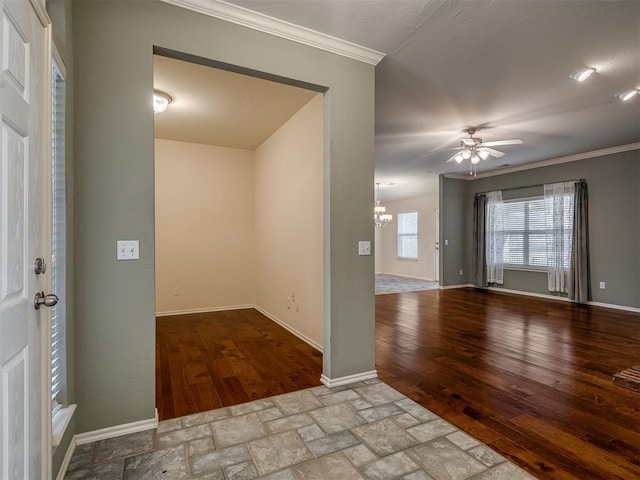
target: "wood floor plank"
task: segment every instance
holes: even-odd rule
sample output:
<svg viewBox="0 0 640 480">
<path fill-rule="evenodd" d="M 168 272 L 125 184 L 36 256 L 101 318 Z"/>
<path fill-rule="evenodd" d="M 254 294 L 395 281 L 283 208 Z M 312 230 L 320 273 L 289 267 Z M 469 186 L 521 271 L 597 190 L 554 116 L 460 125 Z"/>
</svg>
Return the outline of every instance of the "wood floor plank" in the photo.
<svg viewBox="0 0 640 480">
<path fill-rule="evenodd" d="M 167 419 L 236 404 L 320 385 L 322 355 L 314 349 L 277 324 L 253 309 L 161 317 L 156 319 L 157 344 L 156 349 L 156 403 L 160 419 Z"/>
<path fill-rule="evenodd" d="M 541 479 L 640 479 L 638 454 L 640 447 L 640 394 L 613 385 L 611 375 L 640 361 L 640 315 L 602 308 L 467 288 L 376 296 L 376 367 L 382 380 L 464 430 L 475 436 Z"/>
<path fill-rule="evenodd" d="M 640 479 L 640 394 L 612 384 L 611 375 L 640 362 L 640 314 L 466 288 L 376 296 L 376 368 L 382 380 L 450 422 L 484 442 L 537 477 L 545 480 Z M 159 416 L 163 419 L 318 385 L 323 361 L 320 353 L 253 309 L 157 319 L 156 394 Z"/>
</svg>

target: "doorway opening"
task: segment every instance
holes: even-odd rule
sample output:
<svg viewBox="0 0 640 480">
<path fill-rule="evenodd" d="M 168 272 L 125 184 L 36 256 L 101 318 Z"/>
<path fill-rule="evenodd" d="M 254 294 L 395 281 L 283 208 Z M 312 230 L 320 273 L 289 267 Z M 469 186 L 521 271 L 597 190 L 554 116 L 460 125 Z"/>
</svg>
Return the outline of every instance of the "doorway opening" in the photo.
<svg viewBox="0 0 640 480">
<path fill-rule="evenodd" d="M 408 183 L 381 181 L 381 189 L 386 211 L 393 218 L 387 225 L 375 228 L 375 295 L 404 293 L 425 290 L 438 289 L 440 284 L 439 203 L 439 185 L 438 176 L 429 175 L 423 178 L 416 178 Z M 420 182 L 420 189 L 414 186 Z"/>
<path fill-rule="evenodd" d="M 156 402 L 160 419 L 173 418 L 319 385 L 322 364 L 323 299 L 323 203 L 324 168 L 323 89 L 192 56 L 156 49 L 154 56 L 154 89 L 162 92 L 172 101 L 164 112 L 155 114 L 155 259 L 156 311 Z"/>
</svg>

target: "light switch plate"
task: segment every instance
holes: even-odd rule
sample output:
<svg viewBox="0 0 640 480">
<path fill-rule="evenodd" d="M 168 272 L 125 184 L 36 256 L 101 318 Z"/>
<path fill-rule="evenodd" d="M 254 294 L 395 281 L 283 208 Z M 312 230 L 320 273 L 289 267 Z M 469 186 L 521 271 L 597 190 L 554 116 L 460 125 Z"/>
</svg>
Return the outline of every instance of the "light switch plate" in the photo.
<svg viewBox="0 0 640 480">
<path fill-rule="evenodd" d="M 371 242 L 369 241 L 359 241 L 358 248 L 359 248 L 358 253 L 361 256 L 366 256 L 371 255 Z"/>
<path fill-rule="evenodd" d="M 139 260 L 139 240 L 128 240 L 126 241 L 117 241 L 117 260 Z"/>
</svg>

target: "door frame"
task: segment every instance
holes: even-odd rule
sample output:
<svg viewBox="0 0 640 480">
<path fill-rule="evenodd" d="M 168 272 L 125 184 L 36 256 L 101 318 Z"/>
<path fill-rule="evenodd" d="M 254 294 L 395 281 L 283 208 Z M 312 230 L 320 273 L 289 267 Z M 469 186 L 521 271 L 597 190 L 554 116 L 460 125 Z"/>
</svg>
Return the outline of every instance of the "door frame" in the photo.
<svg viewBox="0 0 640 480">
<path fill-rule="evenodd" d="M 52 218 L 51 155 L 52 141 L 50 133 L 52 128 L 51 113 L 52 94 L 51 90 L 52 54 L 52 24 L 43 1 L 37 0 L 28 0 L 44 30 L 43 61 L 43 76 L 40 80 L 45 105 L 40 111 L 45 118 L 38 119 L 43 127 L 43 138 L 41 138 L 43 153 L 40 166 L 44 185 L 43 195 L 44 203 L 42 211 L 42 224 L 45 229 L 45 233 L 43 237 L 47 239 L 45 253 L 45 258 L 51 259 Z M 52 449 L 51 445 L 52 425 L 52 416 L 50 396 L 51 384 L 51 308 L 41 309 L 43 325 L 40 341 L 41 375 L 40 383 L 41 387 L 40 403 L 42 423 L 41 428 L 41 465 L 43 478 L 51 478 L 52 472 Z M 51 286 L 51 277 L 50 273 L 43 278 L 43 288 L 49 293 Z"/>
</svg>

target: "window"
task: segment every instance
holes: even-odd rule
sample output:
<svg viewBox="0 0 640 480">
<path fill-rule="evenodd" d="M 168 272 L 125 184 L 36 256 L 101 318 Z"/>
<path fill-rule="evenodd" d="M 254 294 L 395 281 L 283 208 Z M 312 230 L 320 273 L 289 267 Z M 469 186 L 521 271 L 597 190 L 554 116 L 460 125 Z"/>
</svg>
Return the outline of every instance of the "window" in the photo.
<svg viewBox="0 0 640 480">
<path fill-rule="evenodd" d="M 66 196 L 65 167 L 65 81 L 55 61 L 54 60 L 52 74 L 52 260 L 51 264 L 52 280 L 52 291 L 57 294 L 59 300 L 52 310 L 51 382 L 52 408 L 54 416 L 60 408 L 64 400 L 62 397 L 66 382 L 66 344 L 65 340 L 66 294 Z"/>
<path fill-rule="evenodd" d="M 549 258 L 550 244 L 554 237 L 554 225 L 552 200 L 544 197 L 534 197 L 503 202 L 504 265 L 537 269 L 545 269 L 549 264 Z M 570 246 L 571 242 L 573 220 L 572 195 L 564 195 L 564 201 L 565 207 L 562 214 L 562 229 L 563 243 Z M 570 262 L 570 251 L 565 251 L 562 257 L 562 267 L 569 268 Z"/>
<path fill-rule="evenodd" d="M 397 216 L 398 234 L 397 245 L 397 254 L 399 258 L 412 259 L 418 259 L 418 212 L 408 212 L 406 213 L 399 213 Z"/>
</svg>

